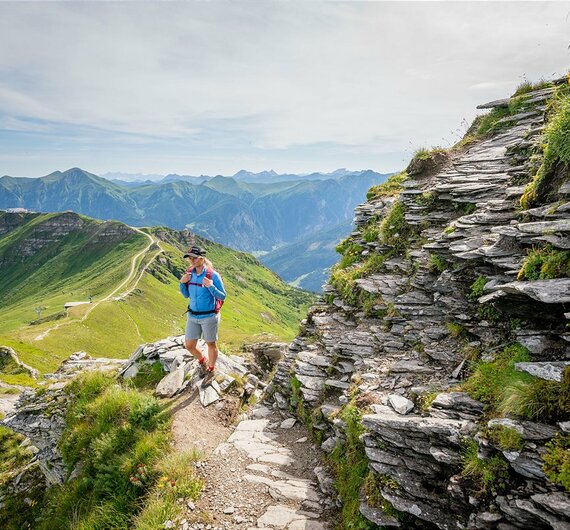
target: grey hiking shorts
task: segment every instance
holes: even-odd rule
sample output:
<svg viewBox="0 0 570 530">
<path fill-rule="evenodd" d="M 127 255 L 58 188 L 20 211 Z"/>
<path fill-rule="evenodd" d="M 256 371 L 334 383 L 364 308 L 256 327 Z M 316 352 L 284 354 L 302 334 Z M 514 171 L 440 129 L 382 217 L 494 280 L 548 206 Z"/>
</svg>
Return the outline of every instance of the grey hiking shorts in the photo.
<svg viewBox="0 0 570 530">
<path fill-rule="evenodd" d="M 185 331 L 185 339 L 188 341 L 202 338 L 206 342 L 216 342 L 218 338 L 218 326 L 220 317 L 219 313 L 208 317 L 199 319 L 188 314 Z"/>
</svg>

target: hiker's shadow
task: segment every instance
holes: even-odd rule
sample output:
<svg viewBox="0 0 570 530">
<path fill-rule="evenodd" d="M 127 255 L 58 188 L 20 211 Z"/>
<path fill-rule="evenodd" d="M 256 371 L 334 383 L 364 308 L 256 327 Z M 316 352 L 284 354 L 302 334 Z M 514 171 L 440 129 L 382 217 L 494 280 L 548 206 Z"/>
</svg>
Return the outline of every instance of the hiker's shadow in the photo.
<svg viewBox="0 0 570 530">
<path fill-rule="evenodd" d="M 183 393 L 180 399 L 167 407 L 168 412 L 173 415 L 189 406 L 196 401 L 199 397 L 199 392 L 198 388 L 194 387 L 187 393 Z"/>
</svg>

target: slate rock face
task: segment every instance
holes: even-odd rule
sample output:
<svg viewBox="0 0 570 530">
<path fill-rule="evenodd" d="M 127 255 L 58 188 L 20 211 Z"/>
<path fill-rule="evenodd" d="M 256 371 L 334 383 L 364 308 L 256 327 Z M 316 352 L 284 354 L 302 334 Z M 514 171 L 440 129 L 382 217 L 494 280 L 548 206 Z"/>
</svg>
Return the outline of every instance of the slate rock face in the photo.
<svg viewBox="0 0 570 530">
<path fill-rule="evenodd" d="M 408 528 L 570 528 L 570 494 L 544 476 L 545 444 L 560 432 L 570 430 L 568 423 L 546 424 L 508 417 L 488 418 L 486 406 L 458 388 L 469 374 L 475 355 L 489 361 L 514 341 L 528 347 L 532 362 L 518 363 L 515 368 L 551 382 L 562 382 L 570 360 L 570 333 L 566 330 L 570 312 L 569 278 L 527 281 L 516 278 L 530 250 L 548 245 L 557 252 L 570 248 L 570 210 L 567 206 L 568 187 L 557 183 L 545 203 L 521 213 L 519 200 L 536 169 L 529 157 L 540 151 L 547 105 L 556 87 L 530 92 L 522 112 L 504 119 L 494 134 L 450 152 L 426 166 L 416 161 L 409 168 L 399 196 L 373 198 L 355 209 L 355 229 L 348 242 L 360 251 L 354 270 L 376 255 L 383 260 L 373 273 L 361 273 L 354 283 L 353 297 L 347 296 L 345 285 L 326 285 L 323 299 L 311 308 L 298 337 L 290 344 L 268 390 L 276 406 L 287 412 L 301 400 L 316 424 L 327 452 L 347 441 L 346 425 L 338 411 L 349 403 L 366 411 L 361 420 L 368 469 L 380 478 L 380 494 L 397 510 L 405 513 Z M 506 491 L 484 496 L 462 472 L 466 442 L 477 443 L 479 459 L 501 457 L 505 470 Z M 409 240 L 402 231 L 394 236 L 395 247 L 371 235 L 399 200 Z M 520 438 L 520 447 L 500 448 L 488 432 L 511 428 Z M 369 520 L 388 527 L 393 523 L 362 497 L 360 513 Z M 472 293 L 474 281 L 483 278 L 482 292 Z M 509 104 L 507 100 L 489 103 L 491 109 Z M 397 406 L 409 402 L 416 408 Z"/>
</svg>

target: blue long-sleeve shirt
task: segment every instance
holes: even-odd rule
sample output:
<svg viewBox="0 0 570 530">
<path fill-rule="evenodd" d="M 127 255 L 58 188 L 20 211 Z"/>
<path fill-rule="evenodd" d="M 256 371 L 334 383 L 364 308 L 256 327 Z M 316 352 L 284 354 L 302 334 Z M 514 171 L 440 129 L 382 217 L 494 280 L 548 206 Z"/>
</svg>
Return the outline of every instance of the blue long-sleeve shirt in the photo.
<svg viewBox="0 0 570 530">
<path fill-rule="evenodd" d="M 180 283 L 180 292 L 186 298 L 190 298 L 188 307 L 191 311 L 198 312 L 211 312 L 210 314 L 200 315 L 190 315 L 198 319 L 211 317 L 214 313 L 215 299 L 224 300 L 226 297 L 226 293 L 221 276 L 214 270 L 211 277 L 213 283 L 208 289 L 202 286 L 203 281 L 206 276 L 207 269 L 205 267 L 201 274 L 197 274 L 195 269 L 193 269 L 190 278 L 189 283 Z M 200 284 L 198 285 L 189 285 L 192 283 Z"/>
</svg>

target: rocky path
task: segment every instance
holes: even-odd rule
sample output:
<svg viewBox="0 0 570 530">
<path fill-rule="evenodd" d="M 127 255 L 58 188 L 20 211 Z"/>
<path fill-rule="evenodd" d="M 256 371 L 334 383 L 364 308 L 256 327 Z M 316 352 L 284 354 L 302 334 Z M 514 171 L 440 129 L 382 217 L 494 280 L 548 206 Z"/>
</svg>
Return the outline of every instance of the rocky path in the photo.
<svg viewBox="0 0 570 530">
<path fill-rule="evenodd" d="M 293 418 L 282 419 L 278 414 L 262 405 L 253 410 L 251 419 L 242 420 L 228 438 L 217 446 L 205 460 L 197 464 L 197 471 L 204 478 L 205 488 L 199 501 L 193 506 L 181 528 L 185 530 L 209 529 L 214 530 L 252 529 L 325 530 L 333 527 L 333 513 L 330 498 L 326 499 L 319 486 L 331 488 L 332 482 L 321 465 L 321 454 L 308 438 L 306 428 Z M 201 431 L 208 421 L 204 416 L 201 422 Z M 216 417 L 214 407 L 210 407 L 212 419 Z"/>
</svg>

